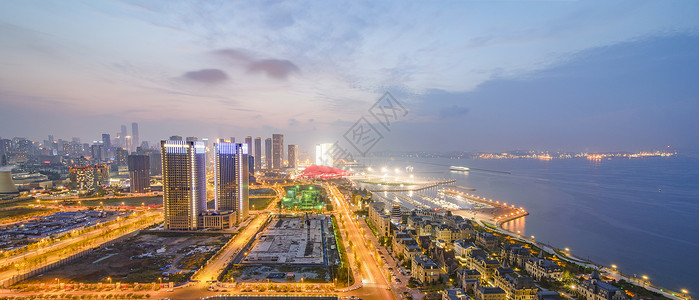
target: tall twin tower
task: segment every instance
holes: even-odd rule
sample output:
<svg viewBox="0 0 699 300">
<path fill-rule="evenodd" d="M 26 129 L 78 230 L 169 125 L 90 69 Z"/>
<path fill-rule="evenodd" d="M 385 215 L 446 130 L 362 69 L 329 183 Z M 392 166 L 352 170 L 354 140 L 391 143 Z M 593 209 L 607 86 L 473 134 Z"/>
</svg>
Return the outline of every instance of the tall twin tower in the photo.
<svg viewBox="0 0 699 300">
<path fill-rule="evenodd" d="M 206 148 L 204 142 L 175 140 L 161 141 L 161 150 L 163 170 L 164 212 L 165 228 L 172 230 L 194 230 L 203 228 L 209 221 L 204 222 L 205 218 L 210 219 L 212 215 L 207 209 Z M 248 217 L 248 191 L 249 181 L 248 150 L 246 144 L 241 144 L 222 142 L 214 144 L 215 166 L 214 164 L 215 215 L 228 216 L 234 213 L 236 223 Z"/>
</svg>

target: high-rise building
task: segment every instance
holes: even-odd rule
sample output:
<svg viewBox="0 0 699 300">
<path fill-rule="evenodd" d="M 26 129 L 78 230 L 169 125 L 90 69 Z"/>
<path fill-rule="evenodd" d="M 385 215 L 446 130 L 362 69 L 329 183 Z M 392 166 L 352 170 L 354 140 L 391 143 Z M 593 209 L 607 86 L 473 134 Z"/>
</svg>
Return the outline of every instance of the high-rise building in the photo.
<svg viewBox="0 0 699 300">
<path fill-rule="evenodd" d="M 136 150 L 136 148 L 140 146 L 139 132 L 138 125 L 136 122 L 133 122 L 132 125 L 132 143 L 131 149 L 128 150 L 131 152 L 137 151 Z"/>
<path fill-rule="evenodd" d="M 230 137 L 230 143 L 235 143 L 235 137 Z"/>
<path fill-rule="evenodd" d="M 252 144 L 252 137 L 250 136 L 246 136 L 245 138 L 245 142 L 248 146 L 248 157 L 253 157 L 255 152 L 251 149 L 255 149 L 254 148 Z M 249 166 L 252 171 L 249 171 L 254 174 L 255 174 L 255 164 L 253 161 L 253 163 L 249 165 Z M 255 159 L 258 159 L 256 156 Z"/>
<path fill-rule="evenodd" d="M 152 151 L 147 155 L 149 155 L 150 165 L 150 174 L 153 175 L 160 175 L 163 173 L 162 172 L 161 151 Z"/>
<path fill-rule="evenodd" d="M 243 144 L 227 143 L 214 143 L 214 157 L 215 163 L 214 167 L 215 195 L 215 206 L 217 211 L 235 211 L 239 223 L 248 217 L 248 210 L 249 200 L 248 196 L 249 178 L 249 166 L 248 149 L 247 144 Z"/>
<path fill-rule="evenodd" d="M 105 133 L 106 134 L 102 134 L 102 143 L 104 146 L 105 147 L 110 148 L 111 146 L 111 139 L 109 134 Z M 50 136 L 51 139 L 54 137 Z"/>
<path fill-rule="evenodd" d="M 326 143 L 322 144 L 318 144 L 316 145 L 315 156 L 315 165 L 329 166 L 333 166 L 333 159 L 331 154 L 331 150 L 333 146 L 334 145 L 329 143 Z"/>
<path fill-rule="evenodd" d="M 256 137 L 255 140 L 254 157 L 255 155 L 255 170 L 261 170 L 262 162 L 262 156 L 261 137 Z"/>
<path fill-rule="evenodd" d="M 123 148 L 117 148 L 115 152 L 115 161 L 118 167 L 119 166 L 127 166 L 129 151 Z"/>
<path fill-rule="evenodd" d="M 266 138 L 265 141 L 265 155 L 266 169 L 272 169 L 272 162 L 273 158 L 272 147 L 272 139 L 270 138 Z"/>
<path fill-rule="evenodd" d="M 194 142 L 198 141 L 198 138 L 196 137 L 187 137 L 185 138 L 186 142 Z"/>
<path fill-rule="evenodd" d="M 105 151 L 104 150 L 104 145 L 98 142 L 90 146 L 91 152 L 91 160 L 96 163 L 100 163 L 106 161 L 106 159 L 104 156 Z"/>
<path fill-rule="evenodd" d="M 292 144 L 288 145 L 288 167 L 290 168 L 294 168 L 294 170 L 297 166 L 298 152 L 298 145 L 290 145 Z"/>
<path fill-rule="evenodd" d="M 119 135 L 120 139 L 120 146 L 122 147 L 126 147 L 126 138 L 128 135 L 127 129 L 126 125 L 121 125 L 121 130 Z"/>
<path fill-rule="evenodd" d="M 200 142 L 189 142 L 169 140 L 161 142 L 161 152 L 163 176 L 163 196 L 165 229 L 191 230 L 198 229 L 198 219 L 200 214 L 206 210 L 206 183 L 205 148 L 204 144 Z"/>
<path fill-rule="evenodd" d="M 248 150 L 250 155 L 252 155 L 254 153 L 253 150 L 252 138 L 251 136 L 247 136 L 245 139 L 245 142 L 248 146 Z"/>
<path fill-rule="evenodd" d="M 111 139 L 110 135 L 105 133 L 106 134 L 102 134 L 102 139 L 103 151 L 102 156 L 105 161 L 113 157 L 112 152 Z"/>
<path fill-rule="evenodd" d="M 272 165 L 273 169 L 279 169 L 283 168 L 284 155 L 284 151 L 283 146 L 284 148 L 283 134 L 273 134 L 272 138 L 273 142 L 273 160 Z"/>
<path fill-rule="evenodd" d="M 144 193 L 150 191 L 150 159 L 148 155 L 142 154 L 135 155 L 128 155 L 128 168 L 130 179 L 130 191 L 133 193 Z"/>
<path fill-rule="evenodd" d="M 170 140 L 177 141 L 181 141 L 183 140 L 182 136 L 179 136 L 175 135 L 173 136 L 172 136 L 168 139 Z"/>
</svg>

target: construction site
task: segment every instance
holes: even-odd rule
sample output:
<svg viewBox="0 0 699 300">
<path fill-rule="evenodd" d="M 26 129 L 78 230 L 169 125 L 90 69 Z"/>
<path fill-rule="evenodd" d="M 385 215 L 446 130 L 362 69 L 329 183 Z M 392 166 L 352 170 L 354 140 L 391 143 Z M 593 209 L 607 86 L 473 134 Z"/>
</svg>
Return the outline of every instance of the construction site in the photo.
<svg viewBox="0 0 699 300">
<path fill-rule="evenodd" d="M 268 281 L 298 281 L 303 279 L 320 282 L 329 280 L 330 269 L 340 263 L 332 222 L 329 216 L 318 214 L 311 214 L 307 213 L 302 215 L 283 215 L 275 217 L 258 235 L 245 251 L 246 255 L 242 256 L 231 269 L 232 275 L 236 280 L 257 282 Z"/>
</svg>

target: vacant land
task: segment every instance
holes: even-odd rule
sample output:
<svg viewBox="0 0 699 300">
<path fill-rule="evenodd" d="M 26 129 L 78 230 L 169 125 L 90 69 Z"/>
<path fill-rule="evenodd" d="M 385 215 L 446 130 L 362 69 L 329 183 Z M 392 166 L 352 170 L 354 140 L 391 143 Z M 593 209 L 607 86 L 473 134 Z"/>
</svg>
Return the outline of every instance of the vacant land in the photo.
<svg viewBox="0 0 699 300">
<path fill-rule="evenodd" d="M 230 239 L 232 235 L 198 235 L 190 233 L 174 233 L 162 234 L 142 233 L 136 236 L 108 247 L 97 250 L 76 261 L 31 278 L 22 283 L 46 283 L 54 281 L 58 278 L 60 282 L 91 283 L 107 282 L 109 277 L 114 282 L 130 283 L 135 282 L 141 283 L 156 282 L 161 278 L 163 282 L 172 281 L 176 283 L 187 281 L 193 272 L 201 266 Z"/>
<path fill-rule="evenodd" d="M 276 197 L 262 197 L 260 198 L 250 198 L 249 201 L 249 209 L 252 210 L 261 210 L 267 207 L 275 198 Z"/>
</svg>

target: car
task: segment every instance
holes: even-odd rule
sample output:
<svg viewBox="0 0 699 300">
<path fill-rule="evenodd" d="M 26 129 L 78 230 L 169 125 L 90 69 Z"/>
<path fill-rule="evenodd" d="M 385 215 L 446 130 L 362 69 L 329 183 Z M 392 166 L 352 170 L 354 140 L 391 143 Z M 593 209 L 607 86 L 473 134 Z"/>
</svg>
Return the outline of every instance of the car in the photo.
<svg viewBox="0 0 699 300">
<path fill-rule="evenodd" d="M 389 267 L 388 270 L 392 271 L 394 269 L 391 267 Z"/>
<path fill-rule="evenodd" d="M 395 279 L 397 283 L 401 283 L 401 280 L 398 278 Z"/>
</svg>

